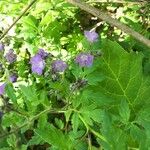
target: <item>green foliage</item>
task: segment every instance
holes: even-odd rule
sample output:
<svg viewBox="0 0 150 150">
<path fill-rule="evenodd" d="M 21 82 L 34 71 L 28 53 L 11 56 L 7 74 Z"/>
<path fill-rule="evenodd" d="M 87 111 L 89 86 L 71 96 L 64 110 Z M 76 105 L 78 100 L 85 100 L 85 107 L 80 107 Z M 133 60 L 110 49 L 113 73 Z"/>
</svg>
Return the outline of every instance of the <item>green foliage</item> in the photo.
<svg viewBox="0 0 150 150">
<path fill-rule="evenodd" d="M 35 130 L 35 134 L 37 135 L 43 140 L 48 143 L 52 145 L 52 147 L 56 148 L 57 149 L 63 150 L 65 149 L 67 150 L 72 149 L 72 146 L 70 138 L 66 135 L 65 135 L 60 131 L 53 126 L 49 124 L 46 124 L 46 127 L 42 129 L 37 129 Z M 45 132 L 46 131 L 48 132 Z"/>
<path fill-rule="evenodd" d="M 19 150 L 36 149 L 59 150 L 130 150 L 134 149 L 145 150 L 150 150 L 150 68 L 150 54 L 148 48 L 117 29 L 97 19 L 62 0 L 38 0 L 11 30 L 2 41 L 6 48 L 4 53 L 0 51 L 0 82 L 4 82 L 9 79 L 8 73 L 16 72 L 19 80 L 15 83 L 6 82 L 5 94 L 0 96 L 0 150 Z M 96 3 L 91 0 L 88 3 L 108 12 L 122 22 L 143 34 L 148 38 L 150 37 L 149 28 L 149 4 L 145 3 L 137 5 L 132 5 L 132 3 Z M 18 1 L 2 0 L 0 3 L 0 18 L 1 16 L 0 35 L 5 30 L 20 13 L 20 10 L 30 1 L 24 0 Z M 38 75 L 31 72 L 31 57 L 36 54 L 39 48 L 45 49 L 49 54 L 45 61 L 46 66 L 42 75 Z M 92 66 L 88 67 L 82 67 L 75 63 L 75 56 L 81 52 L 89 53 L 95 57 Z M 51 69 L 52 60 L 62 59 L 67 62 L 68 67 L 64 73 L 56 73 Z M 84 30 L 90 30 L 94 28 L 99 35 L 98 41 L 92 43 L 87 40 L 84 35 Z M 5 53 L 12 47 L 17 55 L 17 61 L 12 64 L 5 63 Z"/>
</svg>

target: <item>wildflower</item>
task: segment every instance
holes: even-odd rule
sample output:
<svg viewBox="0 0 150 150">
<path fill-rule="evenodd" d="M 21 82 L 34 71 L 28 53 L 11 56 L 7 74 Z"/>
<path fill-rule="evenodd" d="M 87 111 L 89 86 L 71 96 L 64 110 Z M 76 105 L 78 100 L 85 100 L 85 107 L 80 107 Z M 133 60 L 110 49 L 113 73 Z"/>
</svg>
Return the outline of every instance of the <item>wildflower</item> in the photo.
<svg viewBox="0 0 150 150">
<path fill-rule="evenodd" d="M 16 74 L 12 74 L 9 78 L 9 80 L 13 83 L 17 81 L 18 76 Z"/>
<path fill-rule="evenodd" d="M 77 64 L 78 63 L 81 67 L 88 67 L 92 66 L 94 57 L 93 55 L 86 53 L 80 53 L 76 58 L 75 60 Z"/>
<path fill-rule="evenodd" d="M 39 54 L 37 54 L 31 58 L 30 62 L 32 66 L 31 67 L 33 73 L 38 73 L 36 74 L 41 75 L 42 74 L 45 67 L 45 62 Z"/>
<path fill-rule="evenodd" d="M 98 39 L 99 35 L 94 31 L 84 31 L 84 34 L 88 41 L 91 42 L 96 42 Z"/>
<path fill-rule="evenodd" d="M 3 51 L 4 50 L 4 46 L 1 42 L 0 44 L 0 51 Z"/>
<path fill-rule="evenodd" d="M 3 95 L 5 91 L 5 88 L 6 84 L 4 82 L 1 86 L 0 84 L 0 95 Z"/>
<path fill-rule="evenodd" d="M 8 53 L 7 53 L 5 57 L 8 62 L 11 63 L 15 62 L 17 58 L 17 56 L 18 55 L 14 54 L 14 50 L 12 49 L 10 49 Z"/>
<path fill-rule="evenodd" d="M 47 57 L 48 55 L 48 53 L 43 50 L 45 49 L 39 49 L 38 53 L 42 58 L 43 59 Z"/>
<path fill-rule="evenodd" d="M 52 70 L 55 72 L 64 72 L 66 70 L 67 66 L 66 62 L 65 62 L 61 60 L 55 60 L 54 62 L 53 60 L 52 66 Z"/>
</svg>

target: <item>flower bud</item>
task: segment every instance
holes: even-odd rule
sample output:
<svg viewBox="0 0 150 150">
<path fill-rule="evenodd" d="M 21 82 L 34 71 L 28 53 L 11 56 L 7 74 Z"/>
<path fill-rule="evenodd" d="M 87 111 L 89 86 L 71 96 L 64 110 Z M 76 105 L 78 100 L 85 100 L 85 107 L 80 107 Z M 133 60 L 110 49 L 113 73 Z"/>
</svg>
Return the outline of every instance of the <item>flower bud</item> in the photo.
<svg viewBox="0 0 150 150">
<path fill-rule="evenodd" d="M 53 60 L 52 66 L 52 70 L 55 72 L 64 72 L 66 70 L 67 66 L 66 62 L 65 62 L 61 60 L 55 60 L 54 62 Z"/>
<path fill-rule="evenodd" d="M 17 55 L 15 54 L 13 49 L 10 49 L 8 53 L 7 53 L 5 57 L 8 62 L 11 63 L 15 62 L 17 58 Z"/>
<path fill-rule="evenodd" d="M 17 80 L 18 76 L 16 74 L 12 74 L 9 78 L 9 80 L 13 83 L 15 83 Z"/>
</svg>

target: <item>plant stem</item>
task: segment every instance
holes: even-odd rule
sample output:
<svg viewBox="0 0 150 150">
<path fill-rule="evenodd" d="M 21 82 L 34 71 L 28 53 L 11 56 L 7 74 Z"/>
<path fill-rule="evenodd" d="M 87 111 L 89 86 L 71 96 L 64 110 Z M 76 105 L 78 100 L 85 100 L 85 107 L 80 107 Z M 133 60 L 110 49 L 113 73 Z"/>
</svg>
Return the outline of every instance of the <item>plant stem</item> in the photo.
<svg viewBox="0 0 150 150">
<path fill-rule="evenodd" d="M 92 149 L 91 136 L 89 132 L 88 135 L 88 150 L 92 150 Z"/>
<path fill-rule="evenodd" d="M 1 41 L 10 30 L 22 17 L 30 8 L 37 0 L 33 0 L 24 10 L 20 15 L 21 16 L 18 16 L 12 24 L 13 25 L 9 25 L 11 26 L 5 31 L 4 32 L 1 36 L 0 39 Z"/>
<path fill-rule="evenodd" d="M 133 1 L 133 2 L 118 0 L 90 0 L 85 3 L 112 3 L 125 4 L 135 5 L 136 4 L 145 4 L 148 2 L 140 1 L 139 2 Z"/>
<path fill-rule="evenodd" d="M 60 110 L 53 110 L 55 109 L 51 110 L 49 107 L 48 109 L 46 109 L 35 116 L 30 119 L 27 120 L 24 124 L 13 130 L 7 133 L 0 135 L 0 139 L 8 136 L 17 132 L 23 128 L 24 127 L 33 123 L 33 121 L 37 119 L 42 115 L 46 113 L 63 113 L 66 111 Z"/>
<path fill-rule="evenodd" d="M 79 116 L 79 117 L 85 126 L 87 130 L 87 133 L 89 131 L 95 135 L 95 136 L 104 141 L 106 142 L 108 141 L 104 138 L 106 137 L 104 137 L 99 133 L 94 130 L 85 122 L 84 118 L 80 115 Z"/>
</svg>

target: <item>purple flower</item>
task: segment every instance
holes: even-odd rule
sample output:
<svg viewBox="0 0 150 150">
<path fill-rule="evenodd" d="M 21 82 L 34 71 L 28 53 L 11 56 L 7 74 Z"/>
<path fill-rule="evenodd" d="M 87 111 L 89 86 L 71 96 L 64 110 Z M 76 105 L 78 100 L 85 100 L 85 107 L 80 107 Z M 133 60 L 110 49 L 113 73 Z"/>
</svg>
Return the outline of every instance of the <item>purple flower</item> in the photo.
<svg viewBox="0 0 150 150">
<path fill-rule="evenodd" d="M 43 59 L 47 57 L 48 55 L 48 53 L 43 50 L 45 49 L 39 49 L 38 53 Z"/>
<path fill-rule="evenodd" d="M 99 35 L 94 31 L 84 31 L 84 34 L 88 41 L 91 42 L 96 42 L 98 39 Z"/>
<path fill-rule="evenodd" d="M 45 67 L 45 62 L 39 54 L 37 54 L 31 58 L 30 62 L 32 66 L 31 67 L 33 73 L 38 73 L 36 74 L 41 75 L 42 74 Z"/>
<path fill-rule="evenodd" d="M 53 60 L 52 66 L 52 70 L 55 72 L 64 72 L 66 70 L 67 66 L 66 62 L 65 62 L 61 60 L 55 60 L 54 62 Z"/>
<path fill-rule="evenodd" d="M 87 67 L 85 66 L 89 67 L 92 66 L 94 57 L 93 55 L 85 53 L 81 53 L 78 55 L 77 56 L 75 60 L 77 64 L 78 63 L 81 67 Z"/>
<path fill-rule="evenodd" d="M 1 86 L 0 84 L 0 95 L 3 95 L 5 91 L 5 88 L 6 84 L 4 82 Z"/>
<path fill-rule="evenodd" d="M 10 49 L 8 53 L 7 53 L 5 57 L 8 62 L 11 63 L 15 62 L 17 58 L 17 56 L 18 55 L 14 54 L 14 50 L 12 49 Z"/>
<path fill-rule="evenodd" d="M 0 51 L 3 51 L 4 50 L 4 46 L 1 42 L 0 44 Z"/>
<path fill-rule="evenodd" d="M 18 76 L 16 74 L 12 74 L 9 78 L 9 80 L 13 83 L 17 81 Z"/>
</svg>

